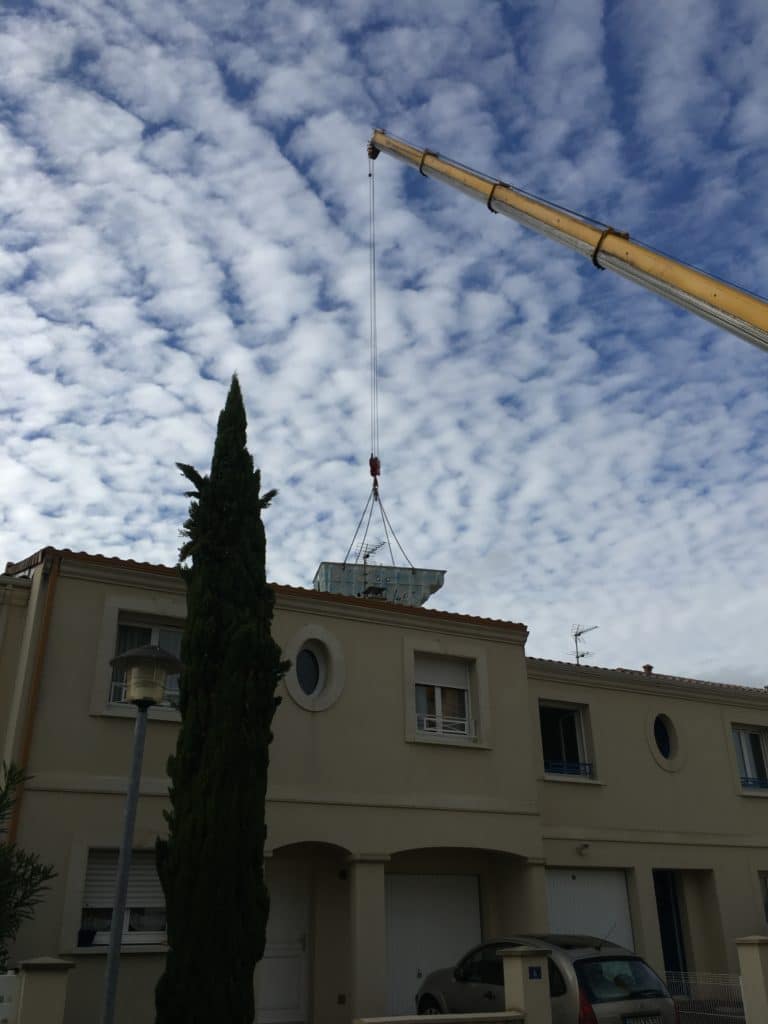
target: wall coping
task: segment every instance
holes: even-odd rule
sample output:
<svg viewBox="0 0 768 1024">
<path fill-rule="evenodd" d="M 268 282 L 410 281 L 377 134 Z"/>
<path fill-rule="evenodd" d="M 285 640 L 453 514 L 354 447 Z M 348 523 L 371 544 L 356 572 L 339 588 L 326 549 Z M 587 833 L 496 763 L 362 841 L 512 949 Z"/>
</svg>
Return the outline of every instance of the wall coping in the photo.
<svg viewBox="0 0 768 1024">
<path fill-rule="evenodd" d="M 76 966 L 75 962 L 54 957 L 38 957 L 25 960 L 19 962 L 19 968 L 23 971 L 28 973 L 33 972 L 61 972 L 68 971 Z"/>
</svg>

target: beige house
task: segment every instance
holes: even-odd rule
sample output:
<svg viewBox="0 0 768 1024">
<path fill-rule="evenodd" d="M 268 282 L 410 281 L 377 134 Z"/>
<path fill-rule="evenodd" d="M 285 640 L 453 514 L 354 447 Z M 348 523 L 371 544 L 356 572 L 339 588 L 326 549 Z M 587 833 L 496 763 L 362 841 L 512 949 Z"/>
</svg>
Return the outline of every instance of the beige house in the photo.
<svg viewBox="0 0 768 1024">
<path fill-rule="evenodd" d="M 273 900 L 267 955 L 256 976 L 260 1022 L 345 1024 L 355 1015 L 411 1011 L 420 976 L 457 958 L 479 940 L 531 930 L 595 932 L 635 948 L 660 970 L 735 971 L 735 937 L 764 932 L 768 845 L 768 694 L 760 690 L 661 676 L 648 671 L 610 670 L 525 658 L 526 626 L 357 597 L 276 586 L 275 636 L 294 665 L 281 686 L 283 700 L 275 719 L 269 792 L 268 876 Z M 134 716 L 108 663 L 117 651 L 153 641 L 173 650 L 185 616 L 184 586 L 175 569 L 48 548 L 8 568 L 0 580 L 0 718 L 5 758 L 22 763 L 31 776 L 13 826 L 19 842 L 56 865 L 53 889 L 19 937 L 17 957 L 60 955 L 76 961 L 68 994 L 67 1024 L 98 1019 L 109 921 Z M 178 732 L 171 678 L 168 705 L 151 710 L 130 882 L 118 1003 L 119 1024 L 151 1020 L 154 983 L 163 965 L 164 913 L 151 852 L 156 835 L 164 834 L 165 764 Z"/>
</svg>

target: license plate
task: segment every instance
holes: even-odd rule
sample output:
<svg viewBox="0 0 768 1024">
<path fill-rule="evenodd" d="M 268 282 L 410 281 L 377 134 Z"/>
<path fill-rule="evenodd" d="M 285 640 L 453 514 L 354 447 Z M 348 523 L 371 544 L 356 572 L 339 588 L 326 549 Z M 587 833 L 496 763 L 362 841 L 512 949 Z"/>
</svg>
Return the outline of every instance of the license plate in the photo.
<svg viewBox="0 0 768 1024">
<path fill-rule="evenodd" d="M 622 1019 L 622 1024 L 662 1024 L 662 1020 L 659 1014 L 644 1014 L 639 1016 L 635 1015 L 629 1016 L 624 1016 Z"/>
</svg>

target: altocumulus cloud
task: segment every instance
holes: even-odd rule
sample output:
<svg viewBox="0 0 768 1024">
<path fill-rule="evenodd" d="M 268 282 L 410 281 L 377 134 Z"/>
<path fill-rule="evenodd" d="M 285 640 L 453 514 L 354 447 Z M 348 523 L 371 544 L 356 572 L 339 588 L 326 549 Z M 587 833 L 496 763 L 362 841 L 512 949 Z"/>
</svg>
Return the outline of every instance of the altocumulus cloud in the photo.
<svg viewBox="0 0 768 1024">
<path fill-rule="evenodd" d="M 49 0 L 6 5 L 0 24 L 0 454 L 2 555 L 14 560 L 47 543 L 149 560 L 174 561 L 186 503 L 175 461 L 205 465 L 230 374 L 239 372 L 249 407 L 250 442 L 267 484 L 282 492 L 268 517 L 272 579 L 307 586 L 319 561 L 343 556 L 366 495 L 368 439 L 367 135 L 377 124 L 630 231 L 634 236 L 759 292 L 767 276 L 764 113 L 768 96 L 768 11 L 759 0 L 484 3 L 455 0 L 438 5 L 352 0 L 324 4 L 228 0 L 223 5 Z M 528 622 L 533 655 L 566 657 L 572 622 L 598 624 L 596 661 L 755 684 L 764 682 L 767 363 L 766 356 L 534 236 L 383 157 L 376 166 L 383 492 L 391 518 L 413 562 L 449 570 L 435 606 Z"/>
</svg>

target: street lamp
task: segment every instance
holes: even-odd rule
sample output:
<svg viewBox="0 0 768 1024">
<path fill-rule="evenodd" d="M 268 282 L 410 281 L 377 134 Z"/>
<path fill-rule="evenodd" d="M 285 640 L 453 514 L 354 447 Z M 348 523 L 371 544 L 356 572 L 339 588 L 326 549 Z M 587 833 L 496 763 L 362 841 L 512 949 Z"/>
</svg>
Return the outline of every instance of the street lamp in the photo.
<svg viewBox="0 0 768 1024">
<path fill-rule="evenodd" d="M 134 829 L 146 730 L 148 707 L 162 702 L 167 675 L 181 670 L 181 662 L 175 656 L 155 645 L 148 645 L 127 651 L 112 659 L 111 665 L 125 672 L 125 700 L 136 705 L 137 711 L 134 734 L 132 759 L 125 806 L 123 831 L 118 861 L 116 885 L 107 960 L 102 1023 L 113 1024 L 120 955 Z"/>
</svg>

